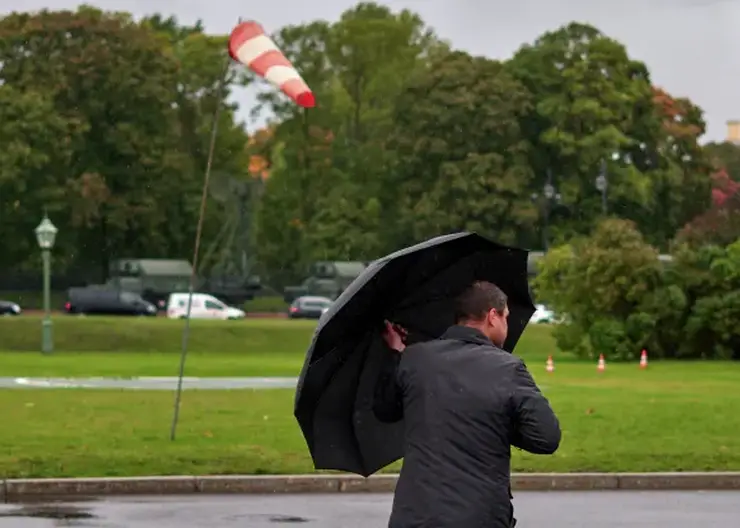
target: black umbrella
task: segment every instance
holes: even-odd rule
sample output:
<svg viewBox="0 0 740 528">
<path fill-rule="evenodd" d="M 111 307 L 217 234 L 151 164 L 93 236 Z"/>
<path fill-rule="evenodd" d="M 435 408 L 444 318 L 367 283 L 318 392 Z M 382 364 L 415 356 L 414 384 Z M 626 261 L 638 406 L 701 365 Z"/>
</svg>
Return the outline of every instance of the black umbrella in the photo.
<svg viewBox="0 0 740 528">
<path fill-rule="evenodd" d="M 435 238 L 399 251 L 374 262 L 341 294 L 319 322 L 299 378 L 295 401 L 295 414 L 306 440 L 316 468 L 339 470 L 368 476 L 403 456 L 403 423 L 390 424 L 379 422 L 372 411 L 374 389 L 378 375 L 388 357 L 382 338 L 384 320 L 388 319 L 406 328 L 409 333 L 408 343 L 438 338 L 454 322 L 453 299 L 475 280 L 485 280 L 497 284 L 509 297 L 508 339 L 503 348 L 512 351 L 535 310 L 530 293 L 527 271 L 528 251 L 498 244 L 473 233 L 458 233 Z"/>
</svg>

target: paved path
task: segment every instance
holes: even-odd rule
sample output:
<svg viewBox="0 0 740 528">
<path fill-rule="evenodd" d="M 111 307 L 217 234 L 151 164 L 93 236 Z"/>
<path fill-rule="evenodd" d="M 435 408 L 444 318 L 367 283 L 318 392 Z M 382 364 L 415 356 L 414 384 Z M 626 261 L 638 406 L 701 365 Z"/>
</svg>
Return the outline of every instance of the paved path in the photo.
<svg viewBox="0 0 740 528">
<path fill-rule="evenodd" d="M 203 527 L 234 528 L 238 527 L 269 528 L 294 525 L 327 528 L 386 528 L 391 499 L 389 495 L 341 495 L 262 496 L 210 496 L 178 498 L 132 498 L 83 503 L 16 505 L 0 505 L 0 525 L 4 528 L 50 528 L 60 526 L 111 528 L 188 528 Z M 740 516 L 740 492 L 622 492 L 538 492 L 518 493 L 514 503 L 521 528 L 728 528 L 736 525 Z"/>
<path fill-rule="evenodd" d="M 177 377 L 102 378 L 34 378 L 0 377 L 0 388 L 43 388 L 47 389 L 66 388 L 156 390 L 174 390 L 177 386 Z M 203 378 L 185 377 L 183 383 L 183 389 L 215 390 L 234 389 L 257 389 L 296 388 L 297 378 Z"/>
</svg>

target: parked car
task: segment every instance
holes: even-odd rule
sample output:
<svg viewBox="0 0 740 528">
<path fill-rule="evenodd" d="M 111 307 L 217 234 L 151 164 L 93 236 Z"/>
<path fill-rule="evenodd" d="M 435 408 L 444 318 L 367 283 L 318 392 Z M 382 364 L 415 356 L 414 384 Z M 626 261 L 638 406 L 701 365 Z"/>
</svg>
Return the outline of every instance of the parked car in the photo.
<svg viewBox="0 0 740 528">
<path fill-rule="evenodd" d="M 324 297 L 314 296 L 302 296 L 295 299 L 291 304 L 289 310 L 289 317 L 295 319 L 303 318 L 304 319 L 320 319 L 323 314 L 329 309 L 333 302 L 332 300 Z"/>
<path fill-rule="evenodd" d="M 145 300 L 138 294 L 114 289 L 85 287 L 87 288 L 72 288 L 68 290 L 68 300 L 65 305 L 65 311 L 70 314 L 112 315 L 129 316 L 157 316 L 157 307 Z"/>
<path fill-rule="evenodd" d="M 20 306 L 16 303 L 8 301 L 0 300 L 0 316 L 19 316 L 22 312 Z"/>
<path fill-rule="evenodd" d="M 243 310 L 229 306 L 210 294 L 198 293 L 193 293 L 190 317 L 194 319 L 237 319 L 244 318 L 246 315 Z M 172 318 L 183 319 L 187 317 L 189 297 L 189 293 L 171 293 L 168 299 L 167 306 L 167 317 Z"/>
<path fill-rule="evenodd" d="M 536 310 L 530 320 L 531 323 L 539 324 L 540 323 L 552 323 L 556 322 L 555 313 L 542 304 L 535 305 Z"/>
</svg>

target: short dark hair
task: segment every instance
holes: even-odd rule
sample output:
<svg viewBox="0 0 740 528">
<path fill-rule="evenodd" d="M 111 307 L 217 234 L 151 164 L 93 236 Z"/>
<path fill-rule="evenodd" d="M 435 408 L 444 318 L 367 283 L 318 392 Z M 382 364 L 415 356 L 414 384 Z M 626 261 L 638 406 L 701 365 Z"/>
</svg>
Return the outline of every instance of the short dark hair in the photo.
<svg viewBox="0 0 740 528">
<path fill-rule="evenodd" d="M 490 310 L 493 309 L 500 313 L 504 312 L 507 305 L 507 296 L 500 288 L 491 282 L 483 281 L 476 281 L 462 292 L 455 300 L 455 317 L 456 323 L 467 321 L 477 321 L 483 319 Z"/>
</svg>

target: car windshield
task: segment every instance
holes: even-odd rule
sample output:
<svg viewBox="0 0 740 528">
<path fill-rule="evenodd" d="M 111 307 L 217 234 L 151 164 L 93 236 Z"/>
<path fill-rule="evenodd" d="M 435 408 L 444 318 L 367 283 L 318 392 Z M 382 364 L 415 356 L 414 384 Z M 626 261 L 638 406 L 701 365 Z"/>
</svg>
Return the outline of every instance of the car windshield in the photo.
<svg viewBox="0 0 740 528">
<path fill-rule="evenodd" d="M 302 305 L 304 308 L 315 309 L 320 309 L 327 308 L 329 307 L 331 303 L 326 301 L 304 301 Z"/>
<path fill-rule="evenodd" d="M 120 297 L 121 300 L 125 302 L 134 303 L 140 303 L 144 301 L 140 295 L 129 292 L 121 292 Z"/>
</svg>

